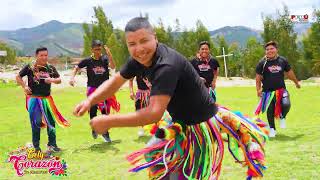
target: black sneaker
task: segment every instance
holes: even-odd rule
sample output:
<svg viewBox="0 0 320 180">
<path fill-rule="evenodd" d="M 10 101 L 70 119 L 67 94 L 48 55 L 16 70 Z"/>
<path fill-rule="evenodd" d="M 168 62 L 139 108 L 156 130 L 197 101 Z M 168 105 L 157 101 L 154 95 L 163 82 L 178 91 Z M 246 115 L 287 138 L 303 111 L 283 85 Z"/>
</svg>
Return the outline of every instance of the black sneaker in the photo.
<svg viewBox="0 0 320 180">
<path fill-rule="evenodd" d="M 97 135 L 98 136 L 96 132 L 94 131 L 92 131 L 92 137 L 95 139 L 97 139 Z"/>
<path fill-rule="evenodd" d="M 103 134 L 102 136 L 105 142 L 110 143 L 112 142 L 109 136 L 109 134 Z"/>
<path fill-rule="evenodd" d="M 41 152 L 41 148 L 39 147 L 34 148 L 35 150 L 35 152 Z"/>
<path fill-rule="evenodd" d="M 47 146 L 47 150 L 51 152 L 60 152 L 61 150 L 62 149 L 57 146 Z"/>
</svg>

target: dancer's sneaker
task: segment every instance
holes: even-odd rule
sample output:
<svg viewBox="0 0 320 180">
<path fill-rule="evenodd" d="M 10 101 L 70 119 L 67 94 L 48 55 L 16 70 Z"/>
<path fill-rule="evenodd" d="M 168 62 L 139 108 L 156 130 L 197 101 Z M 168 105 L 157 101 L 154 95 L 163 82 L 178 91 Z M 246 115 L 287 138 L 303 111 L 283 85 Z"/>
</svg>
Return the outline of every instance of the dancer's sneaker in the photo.
<svg viewBox="0 0 320 180">
<path fill-rule="evenodd" d="M 272 138 L 276 136 L 276 132 L 274 128 L 270 128 L 269 137 Z"/>
<path fill-rule="evenodd" d="M 286 127 L 286 125 L 285 118 L 281 118 L 280 121 L 280 128 L 285 129 Z"/>
<path fill-rule="evenodd" d="M 97 135 L 98 136 L 96 132 L 94 131 L 92 131 L 92 137 L 95 139 L 97 139 Z"/>
<path fill-rule="evenodd" d="M 113 142 L 112 141 L 109 136 L 108 134 L 103 134 L 102 136 L 105 142 L 109 143 Z"/>
<path fill-rule="evenodd" d="M 138 136 L 140 137 L 144 136 L 144 129 L 142 128 L 140 128 L 138 132 Z"/>
</svg>

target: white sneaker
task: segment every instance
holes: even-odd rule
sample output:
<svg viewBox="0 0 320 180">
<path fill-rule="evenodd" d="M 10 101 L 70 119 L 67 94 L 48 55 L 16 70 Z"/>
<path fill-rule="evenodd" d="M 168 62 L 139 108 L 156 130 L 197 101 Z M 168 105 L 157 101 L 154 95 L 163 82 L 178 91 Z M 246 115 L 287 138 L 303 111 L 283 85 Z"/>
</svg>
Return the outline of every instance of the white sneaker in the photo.
<svg viewBox="0 0 320 180">
<path fill-rule="evenodd" d="M 280 119 L 280 128 L 285 129 L 286 127 L 286 125 L 285 118 L 281 118 L 283 119 Z"/>
<path fill-rule="evenodd" d="M 138 132 L 138 135 L 139 137 L 144 136 L 144 129 L 142 128 L 140 128 Z"/>
<path fill-rule="evenodd" d="M 276 130 L 275 132 L 274 128 L 270 128 L 269 137 L 273 138 L 274 137 L 276 136 Z"/>
</svg>

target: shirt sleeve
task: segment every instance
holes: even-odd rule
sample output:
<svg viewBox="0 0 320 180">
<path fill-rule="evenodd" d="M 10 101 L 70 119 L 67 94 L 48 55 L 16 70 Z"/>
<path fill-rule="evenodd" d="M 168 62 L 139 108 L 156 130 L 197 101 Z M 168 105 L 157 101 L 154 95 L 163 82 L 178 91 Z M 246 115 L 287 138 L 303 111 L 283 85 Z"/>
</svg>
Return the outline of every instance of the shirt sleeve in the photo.
<svg viewBox="0 0 320 180">
<path fill-rule="evenodd" d="M 88 61 L 90 60 L 87 59 L 85 59 L 81 61 L 80 62 L 77 66 L 80 68 L 83 68 L 88 66 Z"/>
<path fill-rule="evenodd" d="M 220 66 L 217 60 L 213 59 L 212 63 L 211 64 L 212 67 L 210 67 L 216 71 Z"/>
<path fill-rule="evenodd" d="M 49 67 L 51 68 L 51 72 L 50 76 L 53 78 L 59 78 L 60 76 L 60 75 L 54 66 Z"/>
<path fill-rule="evenodd" d="M 291 67 L 289 63 L 286 59 L 283 60 L 284 64 L 283 62 L 284 66 L 284 71 L 287 72 L 291 70 Z"/>
<path fill-rule="evenodd" d="M 194 59 L 189 62 L 192 64 L 193 68 L 197 69 L 197 61 L 198 60 Z"/>
<path fill-rule="evenodd" d="M 138 73 L 141 68 L 141 67 L 138 62 L 130 58 L 126 64 L 121 67 L 120 71 L 120 75 L 126 79 L 131 79 L 135 77 Z"/>
<path fill-rule="evenodd" d="M 261 61 L 257 64 L 256 69 L 256 74 L 263 75 L 263 71 L 262 73 L 263 70 L 263 67 L 265 62 L 263 61 Z"/>
<path fill-rule="evenodd" d="M 21 77 L 23 77 L 29 74 L 30 70 L 30 65 L 26 65 L 20 70 L 19 75 Z"/>
<path fill-rule="evenodd" d="M 165 65 L 160 65 L 154 72 L 154 77 L 152 81 L 151 96 L 158 95 L 168 95 L 172 97 L 176 88 L 179 77 L 179 74 L 176 67 L 174 67 L 171 65 L 163 64 Z"/>
</svg>

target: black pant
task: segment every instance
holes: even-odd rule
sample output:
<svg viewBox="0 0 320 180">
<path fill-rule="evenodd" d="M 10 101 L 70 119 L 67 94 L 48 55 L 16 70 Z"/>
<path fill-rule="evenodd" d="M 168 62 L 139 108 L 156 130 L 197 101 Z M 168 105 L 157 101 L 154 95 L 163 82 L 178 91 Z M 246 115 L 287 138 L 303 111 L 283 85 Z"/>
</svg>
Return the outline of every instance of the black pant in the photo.
<svg viewBox="0 0 320 180">
<path fill-rule="evenodd" d="M 286 90 L 284 90 L 283 96 L 281 101 L 282 115 L 281 113 L 280 118 L 285 118 L 290 109 L 291 105 L 288 91 Z M 276 97 L 274 96 L 271 103 L 270 104 L 267 111 L 267 117 L 270 128 L 272 128 L 276 129 L 275 124 L 274 117 L 275 119 L 274 114 L 276 101 Z"/>
<path fill-rule="evenodd" d="M 95 105 L 91 107 L 89 112 L 90 116 L 90 120 L 97 116 L 98 105 Z M 107 115 L 106 109 L 103 109 L 101 113 Z M 108 131 L 103 135 L 107 135 L 105 136 L 109 137 L 109 132 Z M 107 101 L 105 101 L 105 104 L 107 104 Z"/>
<path fill-rule="evenodd" d="M 34 148 L 39 148 L 40 142 L 40 132 L 41 128 L 40 128 L 42 120 L 42 113 L 39 111 L 35 111 L 33 115 L 29 115 L 32 129 L 32 140 Z M 51 112 L 46 112 L 47 116 L 48 120 L 53 128 L 50 129 L 48 125 L 47 127 L 48 141 L 48 146 L 57 146 L 56 141 L 55 122 L 53 118 L 50 113 Z M 36 124 L 33 124 L 33 119 L 36 119 Z M 46 109 L 44 110 L 46 111 Z"/>
</svg>

